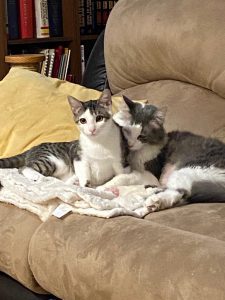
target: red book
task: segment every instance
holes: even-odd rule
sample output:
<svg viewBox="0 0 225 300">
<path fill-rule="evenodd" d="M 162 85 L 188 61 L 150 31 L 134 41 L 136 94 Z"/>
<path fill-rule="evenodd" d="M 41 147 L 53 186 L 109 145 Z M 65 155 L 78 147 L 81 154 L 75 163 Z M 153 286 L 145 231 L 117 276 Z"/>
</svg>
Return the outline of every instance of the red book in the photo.
<svg viewBox="0 0 225 300">
<path fill-rule="evenodd" d="M 34 36 L 34 20 L 33 15 L 34 9 L 33 4 L 33 0 L 19 0 L 20 16 L 20 31 L 21 37 L 22 39 L 27 38 L 33 38 Z"/>
<path fill-rule="evenodd" d="M 58 46 L 55 50 L 55 55 L 54 62 L 53 66 L 52 75 L 53 78 L 57 78 L 59 74 L 59 70 L 61 58 L 64 52 L 64 48 L 62 46 Z"/>
</svg>

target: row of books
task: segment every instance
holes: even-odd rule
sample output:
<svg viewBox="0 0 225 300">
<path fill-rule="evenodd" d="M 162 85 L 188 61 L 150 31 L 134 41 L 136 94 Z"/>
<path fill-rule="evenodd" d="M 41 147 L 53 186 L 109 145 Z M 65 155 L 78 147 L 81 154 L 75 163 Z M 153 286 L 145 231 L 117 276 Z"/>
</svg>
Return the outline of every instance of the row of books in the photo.
<svg viewBox="0 0 225 300">
<path fill-rule="evenodd" d="M 62 46 L 58 46 L 57 48 L 53 49 L 45 49 L 39 52 L 46 54 L 45 55 L 45 60 L 42 64 L 41 69 L 41 74 L 42 74 L 49 77 L 58 78 L 62 80 L 65 80 L 72 81 L 72 75 L 68 74 L 68 70 L 70 58 L 71 50 Z"/>
<path fill-rule="evenodd" d="M 10 39 L 41 38 L 64 36 L 63 35 L 62 4 L 62 0 L 6 0 L 7 18 L 9 40 Z"/>
<path fill-rule="evenodd" d="M 112 9 L 117 1 L 113 0 L 80 0 L 79 5 L 79 9 L 80 29 L 80 33 L 83 34 L 97 34 L 102 31 L 102 30 L 105 26 L 109 15 Z"/>
</svg>

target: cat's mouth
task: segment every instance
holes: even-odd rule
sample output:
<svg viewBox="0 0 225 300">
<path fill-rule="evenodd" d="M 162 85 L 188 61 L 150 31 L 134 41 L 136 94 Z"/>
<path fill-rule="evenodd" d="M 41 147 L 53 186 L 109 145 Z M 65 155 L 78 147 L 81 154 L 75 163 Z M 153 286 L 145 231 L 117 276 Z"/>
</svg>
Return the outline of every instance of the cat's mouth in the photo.
<svg viewBox="0 0 225 300">
<path fill-rule="evenodd" d="M 96 132 L 87 132 L 86 135 L 92 137 L 94 137 L 98 135 L 98 133 Z"/>
</svg>

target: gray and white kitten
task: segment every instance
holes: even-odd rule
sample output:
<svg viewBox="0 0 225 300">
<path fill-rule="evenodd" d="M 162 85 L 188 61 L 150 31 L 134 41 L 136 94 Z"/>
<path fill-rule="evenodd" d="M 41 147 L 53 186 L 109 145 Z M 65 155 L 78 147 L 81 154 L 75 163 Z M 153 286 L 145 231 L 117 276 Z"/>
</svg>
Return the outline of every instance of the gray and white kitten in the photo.
<svg viewBox="0 0 225 300">
<path fill-rule="evenodd" d="M 99 100 L 91 100 L 86 102 L 82 102 L 70 96 L 68 98 L 75 120 L 80 130 L 80 137 L 78 141 L 50 143 L 44 143 L 34 147 L 23 153 L 9 158 L 0 159 L 0 168 L 20 168 L 23 175 L 32 180 L 38 180 L 41 175 L 56 177 L 71 184 L 79 182 L 80 186 L 93 186 L 100 185 L 109 180 L 115 175 L 123 173 L 126 162 L 125 153 L 127 149 L 125 140 L 121 132 L 121 128 L 113 121 L 111 108 L 112 104 L 110 89 L 105 89 L 102 94 Z"/>
<path fill-rule="evenodd" d="M 205 137 L 188 132 L 174 131 L 167 134 L 164 128 L 165 113 L 165 109 L 161 109 L 149 104 L 144 105 L 133 101 L 124 96 L 124 103 L 123 107 L 113 118 L 123 127 L 123 131 L 128 143 L 130 152 L 128 159 L 132 169 L 141 172 L 151 171 L 159 180 L 161 187 L 154 190 L 152 195 L 148 199 L 147 203 L 150 211 L 159 210 L 186 203 L 203 202 L 225 202 L 225 144 L 217 139 Z"/>
</svg>

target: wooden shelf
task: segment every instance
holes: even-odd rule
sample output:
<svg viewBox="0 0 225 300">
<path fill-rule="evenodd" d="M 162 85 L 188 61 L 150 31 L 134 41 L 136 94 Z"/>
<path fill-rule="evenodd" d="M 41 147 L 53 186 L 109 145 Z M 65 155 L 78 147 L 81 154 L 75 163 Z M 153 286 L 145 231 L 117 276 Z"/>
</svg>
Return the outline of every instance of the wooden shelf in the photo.
<svg viewBox="0 0 225 300">
<path fill-rule="evenodd" d="M 74 39 L 71 38 L 63 37 L 54 37 L 50 38 L 38 38 L 28 39 L 24 39 L 8 40 L 8 45 L 14 45 L 33 44 L 54 43 L 66 42 L 70 42 Z"/>
<path fill-rule="evenodd" d="M 92 40 L 96 40 L 98 36 L 97 34 L 91 34 L 87 35 L 81 35 L 80 37 L 81 41 Z"/>
</svg>

